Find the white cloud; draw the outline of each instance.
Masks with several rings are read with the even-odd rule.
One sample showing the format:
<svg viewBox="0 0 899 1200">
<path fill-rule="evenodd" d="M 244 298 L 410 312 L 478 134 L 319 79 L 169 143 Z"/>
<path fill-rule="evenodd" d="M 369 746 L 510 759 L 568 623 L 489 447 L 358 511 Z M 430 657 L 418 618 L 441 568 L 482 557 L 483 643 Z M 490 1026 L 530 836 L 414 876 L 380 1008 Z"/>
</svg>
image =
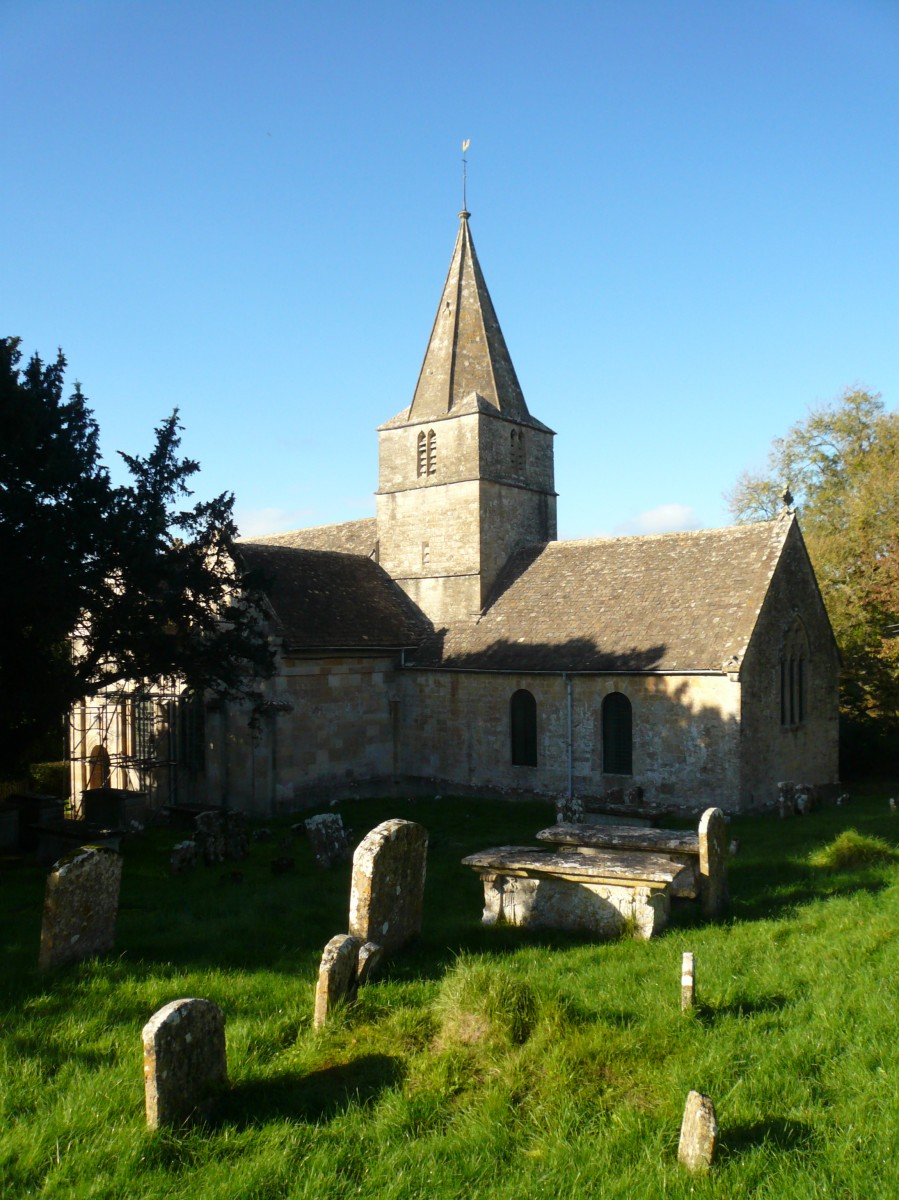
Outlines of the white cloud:
<svg viewBox="0 0 899 1200">
<path fill-rule="evenodd" d="M 615 528 L 615 534 L 656 534 L 697 529 L 701 526 L 694 509 L 677 503 L 661 505 L 618 524 Z"/>
<path fill-rule="evenodd" d="M 275 507 L 237 511 L 235 515 L 240 537 L 253 537 L 289 531 L 309 525 L 311 521 L 312 509 L 286 510 Z"/>
</svg>

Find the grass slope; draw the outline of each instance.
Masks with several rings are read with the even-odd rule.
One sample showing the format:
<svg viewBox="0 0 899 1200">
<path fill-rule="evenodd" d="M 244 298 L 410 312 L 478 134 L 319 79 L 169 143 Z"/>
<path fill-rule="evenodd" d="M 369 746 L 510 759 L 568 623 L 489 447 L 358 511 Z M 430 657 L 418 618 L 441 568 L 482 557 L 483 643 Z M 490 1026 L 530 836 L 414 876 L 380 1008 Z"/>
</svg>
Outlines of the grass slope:
<svg viewBox="0 0 899 1200">
<path fill-rule="evenodd" d="M 179 833 L 160 829 L 127 845 L 116 955 L 41 977 L 35 969 L 44 871 L 6 862 L 0 876 L 4 962 L 0 998 L 0 1195 L 5 1197 L 390 1198 L 654 1197 L 888 1198 L 899 1195 L 899 1040 L 896 1036 L 899 913 L 898 818 L 889 815 L 885 792 L 872 791 L 850 805 L 782 823 L 772 816 L 733 820 L 742 850 L 731 866 L 732 910 L 726 922 L 705 926 L 684 912 L 653 942 L 590 943 L 577 936 L 480 927 L 481 884 L 458 860 L 485 845 L 530 840 L 553 815 L 543 806 L 456 800 L 346 803 L 343 818 L 360 835 L 388 816 L 407 817 L 425 823 L 431 834 L 425 925 L 420 941 L 388 962 L 359 1000 L 318 1034 L 310 1027 L 314 982 L 323 945 L 346 926 L 350 867 L 317 872 L 304 839 L 292 844 L 297 871 L 276 877 L 269 868 L 292 822 L 274 822 L 275 841 L 257 843 L 237 882 L 229 865 L 171 878 L 166 858 Z M 149 1134 L 144 1125 L 140 1030 L 155 1009 L 184 995 L 210 998 L 225 1010 L 231 1087 L 213 1126 Z M 716 1102 L 722 1138 L 718 1163 L 708 1178 L 690 1178 L 675 1163 L 681 1113 L 690 1087 L 708 1092 Z M 687 948 L 696 952 L 699 1009 L 680 1013 L 680 955 Z"/>
</svg>

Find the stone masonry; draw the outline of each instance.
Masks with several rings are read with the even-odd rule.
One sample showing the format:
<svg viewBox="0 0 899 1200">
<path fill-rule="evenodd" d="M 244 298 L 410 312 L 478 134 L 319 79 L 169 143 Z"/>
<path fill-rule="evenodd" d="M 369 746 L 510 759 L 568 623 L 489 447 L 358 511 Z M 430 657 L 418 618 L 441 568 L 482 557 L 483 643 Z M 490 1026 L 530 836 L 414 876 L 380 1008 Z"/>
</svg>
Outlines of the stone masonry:
<svg viewBox="0 0 899 1200">
<path fill-rule="evenodd" d="M 47 880 L 40 942 L 39 967 L 44 970 L 105 953 L 113 949 L 123 860 L 118 853 L 106 847 L 84 847 L 56 863 Z"/>
<path fill-rule="evenodd" d="M 394 819 L 383 822 L 367 835 L 354 852 L 349 919 L 349 932 L 363 942 L 375 942 L 388 951 L 396 950 L 421 930 L 428 836 L 423 826 L 413 822 Z"/>
</svg>

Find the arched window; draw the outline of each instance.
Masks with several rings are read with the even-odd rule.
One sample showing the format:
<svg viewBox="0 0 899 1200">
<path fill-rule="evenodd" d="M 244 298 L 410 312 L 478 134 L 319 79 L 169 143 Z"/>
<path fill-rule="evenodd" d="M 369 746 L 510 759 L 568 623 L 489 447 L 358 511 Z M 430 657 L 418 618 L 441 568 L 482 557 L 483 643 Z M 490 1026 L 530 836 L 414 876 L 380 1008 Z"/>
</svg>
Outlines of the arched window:
<svg viewBox="0 0 899 1200">
<path fill-rule="evenodd" d="M 797 616 L 789 627 L 784 637 L 780 661 L 780 713 L 782 726 L 793 727 L 805 722 L 807 705 L 807 676 L 809 656 L 808 642 L 804 627 L 801 621 Z"/>
<path fill-rule="evenodd" d="M 510 706 L 511 756 L 513 765 L 537 766 L 537 710 L 535 697 L 528 691 L 521 689 L 512 694 Z"/>
<path fill-rule="evenodd" d="M 419 433 L 417 441 L 417 473 L 418 477 L 424 476 L 427 472 L 427 455 L 426 436 L 423 430 Z"/>
<path fill-rule="evenodd" d="M 603 772 L 609 774 L 631 775 L 633 771 L 632 764 L 632 706 L 627 697 L 618 691 L 609 694 L 603 699 L 601 711 L 603 763 Z"/>
<path fill-rule="evenodd" d="M 427 474 L 432 475 L 436 474 L 437 457 L 436 436 L 434 430 L 429 430 L 427 436 Z"/>
<path fill-rule="evenodd" d="M 89 777 L 87 786 L 89 790 L 108 788 L 111 783 L 111 765 L 109 753 L 103 745 L 97 745 L 92 750 L 89 757 Z"/>
</svg>

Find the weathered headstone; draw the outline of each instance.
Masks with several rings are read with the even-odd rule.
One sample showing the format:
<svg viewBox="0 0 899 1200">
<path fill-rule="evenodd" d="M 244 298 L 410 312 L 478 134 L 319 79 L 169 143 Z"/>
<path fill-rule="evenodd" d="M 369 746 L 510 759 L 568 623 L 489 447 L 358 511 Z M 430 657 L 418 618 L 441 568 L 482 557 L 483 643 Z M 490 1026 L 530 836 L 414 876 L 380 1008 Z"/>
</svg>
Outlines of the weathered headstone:
<svg viewBox="0 0 899 1200">
<path fill-rule="evenodd" d="M 47 879 L 39 953 L 39 968 L 48 969 L 107 952 L 113 948 L 118 910 L 122 863 L 120 855 L 112 849 L 100 846 L 81 848 L 57 862 Z"/>
<path fill-rule="evenodd" d="M 238 810 L 230 810 L 224 813 L 224 857 L 231 861 L 242 861 L 249 857 L 249 836 L 245 814 Z"/>
<path fill-rule="evenodd" d="M 196 843 L 198 852 L 207 866 L 221 864 L 225 858 L 225 837 L 222 813 L 217 811 L 207 811 L 197 815 L 195 819 L 195 832 L 194 839 Z"/>
<path fill-rule="evenodd" d="M 695 958 L 693 952 L 684 952 L 682 956 L 681 983 L 681 1006 L 682 1010 L 692 1009 L 695 1004 Z"/>
<path fill-rule="evenodd" d="M 724 813 L 717 807 L 703 812 L 698 828 L 699 842 L 701 905 L 703 914 L 708 917 L 719 916 L 727 906 L 727 827 Z"/>
<path fill-rule="evenodd" d="M 320 965 L 315 997 L 313 1024 L 316 1029 L 321 1028 L 335 1005 L 341 1002 L 350 1003 L 356 998 L 359 954 L 362 944 L 359 938 L 350 935 L 342 934 L 332 938 L 325 947 Z"/>
<path fill-rule="evenodd" d="M 895 797 L 889 799 L 889 809 L 891 813 L 895 814 L 897 810 L 897 802 Z"/>
<path fill-rule="evenodd" d="M 692 1172 L 707 1171 L 712 1166 L 717 1140 L 717 1120 L 713 1102 L 708 1096 L 693 1090 L 688 1094 L 681 1128 L 678 1155 L 679 1162 Z"/>
<path fill-rule="evenodd" d="M 172 874 L 178 874 L 191 870 L 196 866 L 197 856 L 197 849 L 196 842 L 192 840 L 187 840 L 179 843 L 173 847 L 170 856 L 170 870 Z"/>
<path fill-rule="evenodd" d="M 428 833 L 420 824 L 399 819 L 385 821 L 366 836 L 354 852 L 349 920 L 349 932 L 363 941 L 375 941 L 387 951 L 397 949 L 421 930 Z"/>
<path fill-rule="evenodd" d="M 377 966 L 383 954 L 383 946 L 372 942 L 366 942 L 360 947 L 358 962 L 357 983 L 360 987 L 367 982 Z"/>
<path fill-rule="evenodd" d="M 204 1119 L 210 1115 L 215 1093 L 227 1084 L 227 1070 L 224 1015 L 217 1005 L 205 999 L 181 999 L 168 1004 L 154 1014 L 142 1031 L 144 1063 L 146 1118 L 149 1129 L 180 1124 L 191 1119 Z"/>
<path fill-rule="evenodd" d="M 371 942 L 361 943 L 359 938 L 344 934 L 333 937 L 326 945 L 320 965 L 315 997 L 313 1024 L 316 1029 L 323 1026 L 335 1005 L 340 1002 L 351 1004 L 357 999 L 358 990 L 370 977 L 382 954 L 382 947 Z"/>
<path fill-rule="evenodd" d="M 324 813 L 305 820 L 305 828 L 316 863 L 321 869 L 328 869 L 340 863 L 348 861 L 350 857 L 350 847 L 340 814 L 336 813 Z"/>
</svg>

